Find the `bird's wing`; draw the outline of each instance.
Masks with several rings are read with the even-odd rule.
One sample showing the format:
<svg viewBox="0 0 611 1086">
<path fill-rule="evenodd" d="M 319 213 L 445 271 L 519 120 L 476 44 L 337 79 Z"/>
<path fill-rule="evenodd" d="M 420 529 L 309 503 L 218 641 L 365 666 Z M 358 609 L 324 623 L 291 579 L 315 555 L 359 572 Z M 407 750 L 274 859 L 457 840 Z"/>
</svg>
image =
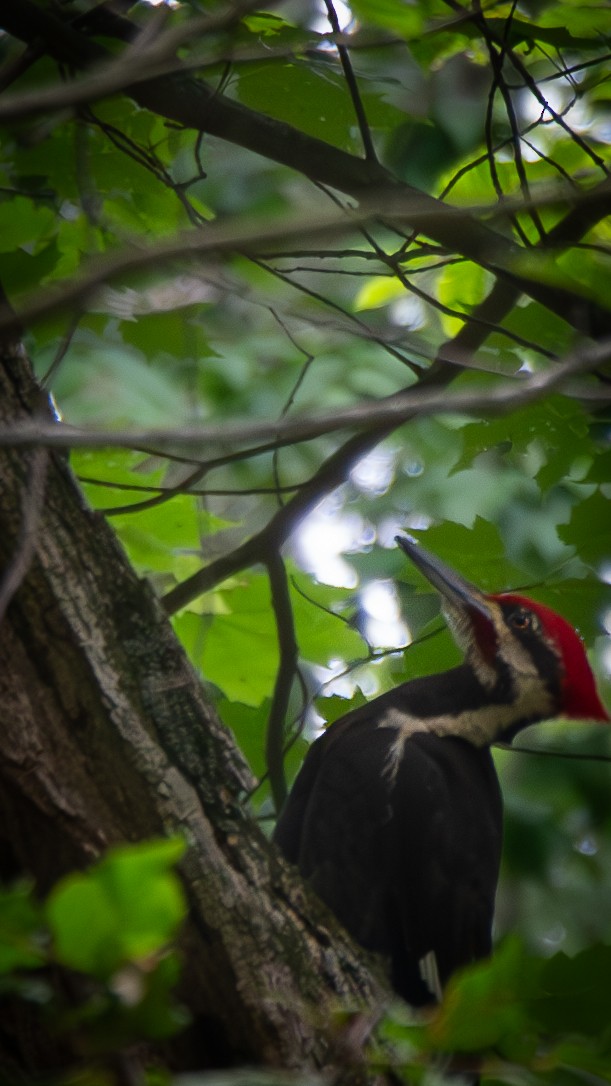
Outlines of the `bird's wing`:
<svg viewBox="0 0 611 1086">
<path fill-rule="evenodd" d="M 322 744 L 317 767 L 309 767 L 310 786 L 302 824 L 298 861 L 301 872 L 359 942 L 370 949 L 385 953 L 384 906 L 388 871 L 392 865 L 390 842 L 386 831 L 393 817 L 391 798 L 385 782 L 388 755 L 392 733 L 387 730 L 374 728 L 367 718 L 331 735 L 327 745 Z"/>
<path fill-rule="evenodd" d="M 390 958 L 394 985 L 412 1004 L 428 1002 L 439 993 L 433 989 L 436 968 L 442 983 L 456 965 L 486 952 L 489 946 L 492 902 L 496 880 L 496 848 L 500 849 L 500 808 L 492 820 L 475 812 L 476 797 L 466 802 L 461 792 L 473 782 L 486 789 L 484 808 L 491 794 L 498 807 L 498 786 L 488 752 L 479 751 L 462 741 L 417 733 L 404 742 L 400 760 L 396 760 L 397 729 L 379 726 L 364 709 L 337 723 L 311 748 L 276 831 L 276 841 L 359 943 Z M 468 870 L 460 870 L 459 854 L 465 856 Z M 482 859 L 482 875 L 473 872 Z"/>
<path fill-rule="evenodd" d="M 439 996 L 439 989 L 456 969 L 490 953 L 493 912 L 502 842 L 502 804 L 498 782 L 489 750 L 478 749 L 461 739 L 422 733 L 410 737 L 397 771 L 393 801 L 393 817 L 388 828 L 395 860 L 396 877 L 388 882 L 389 912 L 396 918 L 391 927 L 395 933 L 391 955 L 395 987 L 404 992 L 413 982 L 413 962 L 417 959 L 418 973 L 433 996 Z"/>
</svg>

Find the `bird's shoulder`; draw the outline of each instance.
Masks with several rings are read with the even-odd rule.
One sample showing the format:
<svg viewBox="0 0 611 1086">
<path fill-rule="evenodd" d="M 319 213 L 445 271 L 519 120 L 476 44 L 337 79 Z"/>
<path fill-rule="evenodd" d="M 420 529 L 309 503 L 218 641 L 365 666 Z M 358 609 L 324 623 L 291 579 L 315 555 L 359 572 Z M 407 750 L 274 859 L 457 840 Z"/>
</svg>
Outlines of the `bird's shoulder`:
<svg viewBox="0 0 611 1086">
<path fill-rule="evenodd" d="M 439 737 L 434 731 L 435 714 L 429 710 L 426 680 L 416 679 L 397 687 L 335 721 L 310 747 L 275 830 L 275 839 L 288 859 L 298 864 L 305 838 L 313 835 L 315 821 L 321 835 L 328 820 L 342 816 L 347 826 L 356 810 L 366 808 L 368 832 L 374 833 L 407 805 L 426 807 L 426 797 L 433 792 L 440 798 L 446 795 L 454 780 L 480 775 L 492 793 L 498 786 L 488 750 L 477 749 L 465 740 L 455 737 Z M 462 680 L 463 669 L 457 668 L 446 682 L 449 692 Z"/>
</svg>

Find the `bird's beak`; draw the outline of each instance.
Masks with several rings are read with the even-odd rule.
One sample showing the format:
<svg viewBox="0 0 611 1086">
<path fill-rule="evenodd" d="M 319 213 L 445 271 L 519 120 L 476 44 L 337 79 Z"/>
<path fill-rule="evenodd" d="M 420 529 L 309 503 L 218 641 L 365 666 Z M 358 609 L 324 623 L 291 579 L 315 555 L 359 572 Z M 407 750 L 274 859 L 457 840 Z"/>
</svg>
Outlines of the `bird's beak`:
<svg viewBox="0 0 611 1086">
<path fill-rule="evenodd" d="M 497 638 L 493 614 L 494 605 L 490 598 L 444 563 L 435 555 L 426 550 L 410 536 L 395 536 L 396 542 L 431 584 L 441 594 L 444 612 L 456 635 L 466 649 L 468 642 L 475 640 L 488 657 L 494 650 Z"/>
</svg>

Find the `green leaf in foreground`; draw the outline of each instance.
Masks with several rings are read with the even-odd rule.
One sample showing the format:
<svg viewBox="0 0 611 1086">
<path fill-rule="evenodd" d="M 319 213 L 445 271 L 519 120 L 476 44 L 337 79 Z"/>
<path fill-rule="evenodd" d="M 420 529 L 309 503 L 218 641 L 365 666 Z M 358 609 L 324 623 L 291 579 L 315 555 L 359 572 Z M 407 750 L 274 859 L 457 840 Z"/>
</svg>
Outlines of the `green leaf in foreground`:
<svg viewBox="0 0 611 1086">
<path fill-rule="evenodd" d="M 546 961 L 528 954 L 519 939 L 513 937 L 504 941 L 493 956 L 456 974 L 448 983 L 443 1000 L 428 1019 L 416 1018 L 403 1004 L 393 1008 L 380 1025 L 379 1038 L 392 1046 L 395 1058 L 413 1065 L 455 1054 L 472 1054 L 475 1059 L 491 1059 L 493 1067 L 503 1060 L 536 1073 L 535 1082 L 570 1082 L 576 1068 L 610 1082 L 611 1032 L 611 990 L 607 981 L 611 973 L 611 946 L 597 944 L 570 958 L 562 952 Z"/>
<path fill-rule="evenodd" d="M 534 1051 L 535 1041 L 527 1001 L 529 994 L 534 991 L 541 964 L 537 959 L 527 957 L 521 943 L 516 939 L 507 939 L 492 958 L 450 980 L 443 1002 L 428 1029 L 429 1040 L 434 1048 L 443 1051 L 479 1051 L 493 1048 L 512 1058 L 525 1059 Z"/>
<path fill-rule="evenodd" d="M 597 1037 L 610 1027 L 611 1021 L 611 988 L 609 981 L 611 974 L 611 947 L 598 944 L 587 948 L 572 958 L 563 953 L 558 953 L 543 965 L 539 987 L 532 1004 L 533 1011 L 541 1026 L 553 1033 L 583 1034 Z"/>
<path fill-rule="evenodd" d="M 88 872 L 69 875 L 54 888 L 47 902 L 46 915 L 54 940 L 56 956 L 60 963 L 106 980 L 127 962 L 135 962 L 161 951 L 174 936 L 186 913 L 186 904 L 179 879 L 171 869 L 184 853 L 184 841 L 175 838 L 116 848 Z"/>
</svg>

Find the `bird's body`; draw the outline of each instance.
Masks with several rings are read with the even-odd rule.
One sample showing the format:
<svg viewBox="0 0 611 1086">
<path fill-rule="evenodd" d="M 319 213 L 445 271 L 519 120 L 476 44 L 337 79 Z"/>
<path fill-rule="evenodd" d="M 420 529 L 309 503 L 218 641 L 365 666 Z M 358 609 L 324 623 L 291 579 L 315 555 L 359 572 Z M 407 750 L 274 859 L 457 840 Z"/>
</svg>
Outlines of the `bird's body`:
<svg viewBox="0 0 611 1086">
<path fill-rule="evenodd" d="M 502 812 L 500 792 L 490 752 L 454 736 L 440 737 L 425 731 L 409 735 L 407 756 L 397 757 L 398 728 L 377 726 L 378 711 L 400 712 L 409 706 L 410 688 L 420 682 L 416 680 L 336 722 L 311 748 L 276 834 L 277 843 L 361 945 L 384 956 L 390 962 L 393 987 L 414 1006 L 439 998 L 441 986 L 456 967 L 487 954 L 490 949 L 490 934 L 502 835 Z M 473 878 L 463 882 L 465 865 L 473 870 Z"/>
<path fill-rule="evenodd" d="M 388 959 L 394 989 L 414 1006 L 440 999 L 443 986 L 456 969 L 488 954 L 502 843 L 502 799 L 489 747 L 494 741 L 511 739 L 522 726 L 558 714 L 609 719 L 599 700 L 581 642 L 566 621 L 547 609 L 517 596 L 485 596 L 408 539 L 399 538 L 400 544 L 442 594 L 449 623 L 466 650 L 466 663 L 445 673 L 411 680 L 335 722 L 311 747 L 276 829 L 275 841 L 360 944 Z M 567 658 L 572 652 L 580 655 L 569 671 Z"/>
</svg>

